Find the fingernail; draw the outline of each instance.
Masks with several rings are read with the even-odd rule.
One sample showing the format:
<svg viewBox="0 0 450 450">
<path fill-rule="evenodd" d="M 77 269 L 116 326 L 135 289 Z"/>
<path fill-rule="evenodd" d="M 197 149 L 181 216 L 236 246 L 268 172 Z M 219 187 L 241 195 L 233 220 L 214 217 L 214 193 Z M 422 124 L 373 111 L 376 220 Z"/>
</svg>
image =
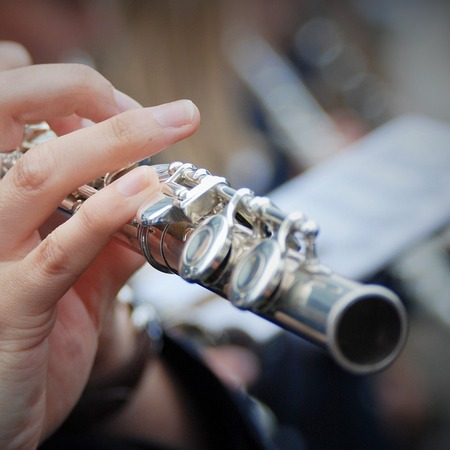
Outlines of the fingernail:
<svg viewBox="0 0 450 450">
<path fill-rule="evenodd" d="M 86 118 L 82 118 L 81 121 L 81 127 L 84 128 L 91 127 L 89 126 L 95 125 L 95 122 L 92 121 Z"/>
<path fill-rule="evenodd" d="M 132 109 L 142 108 L 142 104 L 141 106 L 137 101 L 120 91 L 116 89 L 114 89 L 114 96 L 116 104 L 121 112 L 123 112 Z"/>
<path fill-rule="evenodd" d="M 194 118 L 196 109 L 195 105 L 189 100 L 180 100 L 170 103 L 164 104 L 154 108 L 153 113 L 154 117 L 161 126 L 166 128 L 173 127 L 180 127 L 186 125 L 191 124 Z"/>
<path fill-rule="evenodd" d="M 139 167 L 127 173 L 118 179 L 117 184 L 117 191 L 123 195 L 129 197 L 136 195 L 147 187 L 149 186 L 149 177 L 147 176 L 147 172 L 148 168 L 144 167 Z"/>
</svg>

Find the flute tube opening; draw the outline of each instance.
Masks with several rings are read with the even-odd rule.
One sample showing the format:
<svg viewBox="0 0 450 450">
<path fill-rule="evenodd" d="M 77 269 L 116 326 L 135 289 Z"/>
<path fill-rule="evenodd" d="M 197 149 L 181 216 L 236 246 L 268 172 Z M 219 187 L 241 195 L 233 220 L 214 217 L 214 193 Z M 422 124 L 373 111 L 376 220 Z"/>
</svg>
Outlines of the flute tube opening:
<svg viewBox="0 0 450 450">
<path fill-rule="evenodd" d="M 356 373 L 371 373 L 386 367 L 396 358 L 403 346 L 406 335 L 406 320 L 404 308 L 400 301 L 393 295 L 386 295 L 380 288 L 380 292 L 368 293 L 357 296 L 343 306 L 338 313 L 338 317 L 334 327 L 334 336 L 332 350 L 336 358 L 343 366 Z"/>
</svg>

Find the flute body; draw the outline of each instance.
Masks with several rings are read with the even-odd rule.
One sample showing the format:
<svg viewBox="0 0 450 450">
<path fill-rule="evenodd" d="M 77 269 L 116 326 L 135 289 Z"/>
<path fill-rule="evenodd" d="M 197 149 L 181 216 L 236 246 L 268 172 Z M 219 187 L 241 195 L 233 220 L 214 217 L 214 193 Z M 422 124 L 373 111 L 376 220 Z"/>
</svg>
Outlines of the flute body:
<svg viewBox="0 0 450 450">
<path fill-rule="evenodd" d="M 161 185 L 161 198 L 144 210 L 141 215 L 124 226 L 117 237 L 145 256 L 149 263 L 160 271 L 177 274 L 188 282 L 196 283 L 228 300 L 238 309 L 250 311 L 326 349 L 339 365 L 355 374 L 368 374 L 384 369 L 396 359 L 405 343 L 407 332 L 407 316 L 401 300 L 391 291 L 382 286 L 366 285 L 343 278 L 321 263 L 316 252 L 317 225 L 300 213 L 285 214 L 267 198 L 256 196 L 248 189 L 233 190 L 224 178 L 212 175 L 206 169 L 198 169 L 191 164 L 173 163 L 153 166 L 158 174 Z M 86 199 L 134 166 L 100 178 L 89 185 L 81 187 L 64 200 L 60 208 L 66 214 L 73 215 Z M 51 130 L 37 131 L 29 128 L 26 149 L 40 141 L 50 138 Z M 12 166 L 14 161 L 3 158 L 2 173 Z"/>
</svg>

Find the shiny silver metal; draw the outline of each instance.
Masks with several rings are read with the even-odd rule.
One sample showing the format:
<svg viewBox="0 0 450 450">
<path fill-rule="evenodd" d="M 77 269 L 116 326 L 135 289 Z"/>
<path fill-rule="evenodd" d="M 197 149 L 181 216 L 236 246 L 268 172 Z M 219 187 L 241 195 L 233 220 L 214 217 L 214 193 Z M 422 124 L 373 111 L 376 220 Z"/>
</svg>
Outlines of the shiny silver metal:
<svg viewBox="0 0 450 450">
<path fill-rule="evenodd" d="M 194 282 L 227 299 L 237 308 L 250 311 L 278 325 L 327 349 L 338 364 L 356 374 L 372 373 L 386 368 L 399 354 L 407 337 L 407 315 L 399 298 L 391 291 L 381 286 L 365 285 L 342 278 L 320 263 L 316 250 L 317 225 L 300 213 L 286 215 L 267 198 L 255 196 L 249 189 L 233 190 L 224 178 L 211 175 L 206 169 L 198 169 L 191 164 L 176 163 L 154 166 L 162 186 L 162 197 L 124 227 L 117 236 L 134 249 L 142 253 L 153 267 L 164 272 L 177 274 L 189 282 Z M 77 190 L 64 200 L 60 210 L 73 215 L 86 199 L 133 167 L 133 165 L 113 174 L 109 174 Z"/>
</svg>

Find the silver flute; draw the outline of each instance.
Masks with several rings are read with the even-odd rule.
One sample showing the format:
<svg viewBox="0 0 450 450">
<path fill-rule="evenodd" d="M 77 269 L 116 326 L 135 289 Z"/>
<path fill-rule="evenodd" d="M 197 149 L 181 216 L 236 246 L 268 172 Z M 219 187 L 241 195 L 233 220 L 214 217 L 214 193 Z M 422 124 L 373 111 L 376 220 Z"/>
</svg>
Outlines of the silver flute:
<svg viewBox="0 0 450 450">
<path fill-rule="evenodd" d="M 285 214 L 266 197 L 255 196 L 248 188 L 234 190 L 225 179 L 189 164 L 175 163 L 155 165 L 161 186 L 161 197 L 121 229 L 117 237 L 142 254 L 153 267 L 163 272 L 176 274 L 189 282 L 196 283 L 230 301 L 235 307 L 252 312 L 326 349 L 340 366 L 354 374 L 368 374 L 382 370 L 394 361 L 401 351 L 407 337 L 407 314 L 401 301 L 390 289 L 376 285 L 365 285 L 340 276 L 321 263 L 316 252 L 317 225 L 300 213 Z M 4 176 L 26 150 L 37 144 L 56 137 L 46 124 L 27 125 L 21 149 L 0 155 L 0 177 Z M 62 202 L 60 209 L 69 216 L 75 213 L 85 200 L 138 164 L 104 176 L 76 190 Z"/>
</svg>

